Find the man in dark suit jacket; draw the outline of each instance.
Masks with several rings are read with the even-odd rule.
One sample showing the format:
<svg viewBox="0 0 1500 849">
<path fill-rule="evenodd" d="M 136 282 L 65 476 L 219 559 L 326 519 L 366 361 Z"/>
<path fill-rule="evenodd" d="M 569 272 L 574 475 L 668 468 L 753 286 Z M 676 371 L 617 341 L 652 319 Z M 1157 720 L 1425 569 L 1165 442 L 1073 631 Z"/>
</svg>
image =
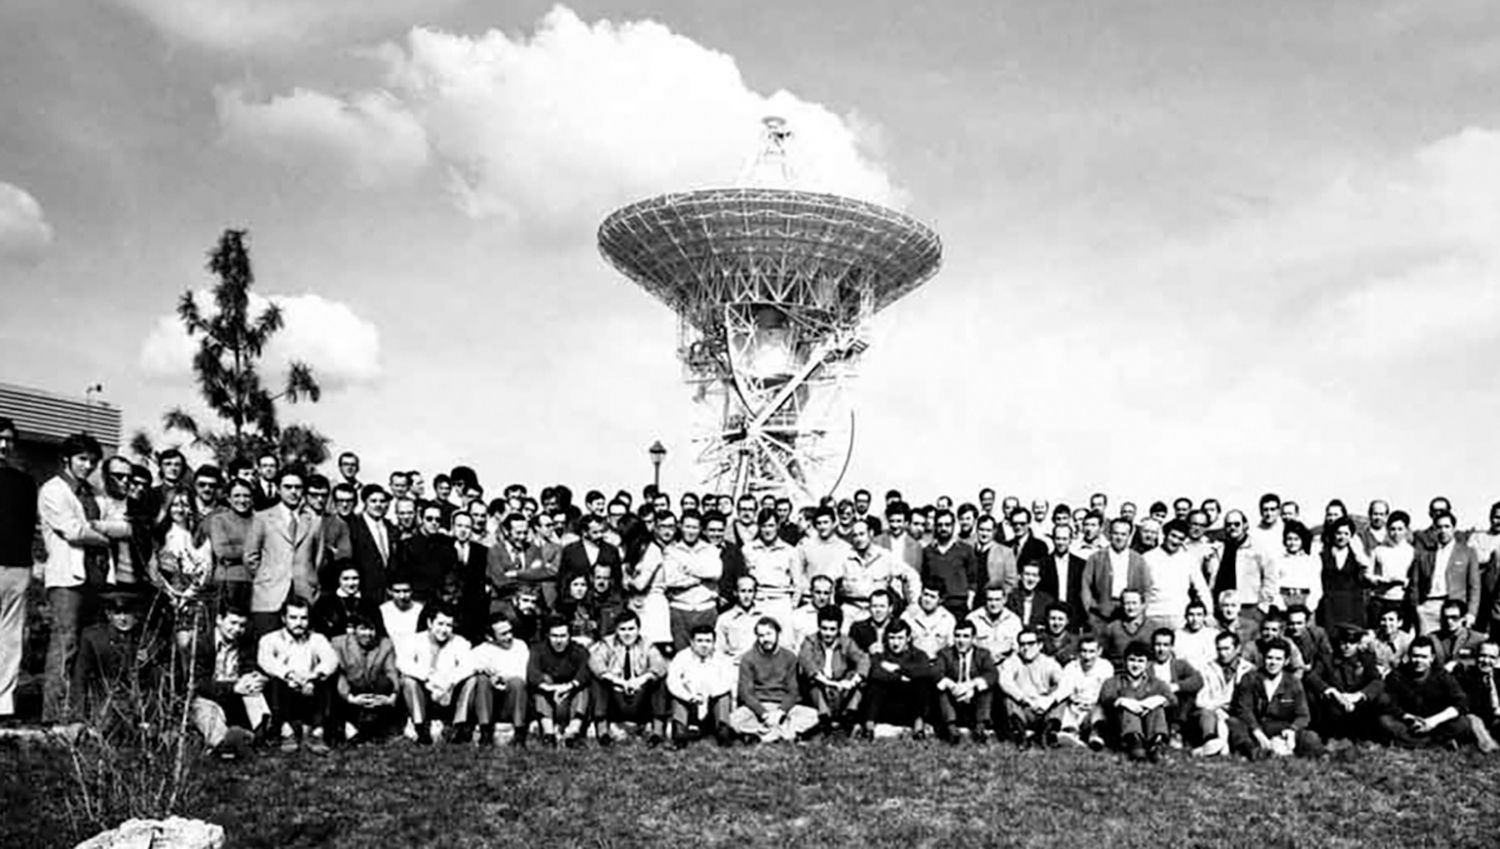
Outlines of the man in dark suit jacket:
<svg viewBox="0 0 1500 849">
<path fill-rule="evenodd" d="M 622 563 L 619 550 L 604 539 L 604 523 L 601 518 L 591 515 L 585 518 L 584 537 L 563 547 L 559 561 L 556 588 L 558 595 L 562 595 L 569 581 L 578 574 L 591 579 L 595 564 L 609 564 L 616 576 L 615 584 L 619 586 Z"/>
<path fill-rule="evenodd" d="M 1071 552 L 1073 529 L 1067 525 L 1055 525 L 1052 532 L 1052 549 L 1042 573 L 1039 589 L 1069 606 L 1074 628 L 1081 628 L 1089 623 L 1082 597 L 1084 576 L 1087 565 L 1087 559 Z"/>
<path fill-rule="evenodd" d="M 1050 553 L 1046 542 L 1036 537 L 1032 532 L 1033 517 L 1027 508 L 1021 507 L 1013 511 L 1010 518 L 1010 523 L 1016 530 L 1016 537 L 1008 543 L 1015 555 L 1018 570 L 1030 562 L 1045 563 L 1049 558 Z"/>
<path fill-rule="evenodd" d="M 1108 547 L 1097 551 L 1088 558 L 1082 580 L 1081 595 L 1085 611 L 1094 630 L 1101 631 L 1108 622 L 1116 617 L 1120 598 L 1115 593 L 1115 561 L 1126 563 L 1127 572 L 1124 589 L 1138 589 L 1145 597 L 1150 587 L 1149 567 L 1142 555 L 1129 549 L 1133 526 L 1128 520 L 1117 518 L 1110 523 Z"/>
<path fill-rule="evenodd" d="M 974 644 L 975 624 L 966 618 L 955 625 L 952 645 L 939 650 L 935 663 L 937 674 L 936 686 L 939 718 L 938 736 L 948 742 L 958 742 L 954 732 L 956 727 L 971 727 L 976 743 L 988 738 L 993 718 L 993 693 L 998 683 L 997 667 L 990 652 Z"/>
<path fill-rule="evenodd" d="M 1309 728 L 1311 720 L 1310 706 L 1301 681 L 1286 668 L 1291 648 L 1284 640 L 1271 640 L 1264 650 L 1262 667 L 1246 674 L 1235 687 L 1229 723 L 1230 746 L 1232 750 L 1253 759 L 1261 759 L 1276 754 L 1294 754 L 1313 758 L 1323 752 L 1322 740 Z"/>
<path fill-rule="evenodd" d="M 351 561 L 361 570 L 362 594 L 366 599 L 377 600 L 385 598 L 387 578 L 393 567 L 397 552 L 398 533 L 395 525 L 384 519 L 390 500 L 385 490 L 378 485 L 372 484 L 366 486 L 362 495 L 364 509 L 360 514 L 350 517 L 347 523 L 350 537 Z M 331 586 L 338 576 L 325 574 L 325 586 Z"/>
<path fill-rule="evenodd" d="M 1472 727 L 1483 751 L 1487 749 L 1481 729 L 1490 736 L 1491 743 L 1500 732 L 1500 643 L 1492 639 L 1484 642 L 1476 649 L 1475 661 L 1472 666 L 1461 666 L 1457 669 L 1456 674 L 1465 693 Z"/>
<path fill-rule="evenodd" d="M 1047 625 L 1048 615 L 1047 610 L 1054 600 L 1053 596 L 1041 590 L 1041 571 L 1044 563 L 1030 560 L 1020 567 L 1020 582 L 1016 590 L 1008 596 L 1007 607 L 1021 619 L 1023 627 L 1043 628 Z"/>
<path fill-rule="evenodd" d="M 436 504 L 428 503 L 419 508 L 418 532 L 398 545 L 394 568 L 410 578 L 414 597 L 425 604 L 435 598 L 447 573 L 457 565 L 454 537 L 442 532 L 441 516 L 442 512 Z M 472 518 L 465 514 L 465 527 L 472 529 Z"/>
</svg>

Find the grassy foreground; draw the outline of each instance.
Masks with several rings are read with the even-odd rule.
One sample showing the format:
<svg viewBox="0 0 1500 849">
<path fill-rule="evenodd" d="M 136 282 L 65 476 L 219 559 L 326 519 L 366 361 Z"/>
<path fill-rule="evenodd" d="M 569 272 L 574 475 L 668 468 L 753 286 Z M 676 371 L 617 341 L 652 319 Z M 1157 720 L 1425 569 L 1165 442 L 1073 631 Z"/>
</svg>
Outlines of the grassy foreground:
<svg viewBox="0 0 1500 849">
<path fill-rule="evenodd" d="M 205 763 L 208 797 L 195 815 L 225 826 L 232 847 L 389 846 L 892 846 L 970 845 L 1155 847 L 1164 846 L 1495 846 L 1500 836 L 1500 761 L 1467 754 L 1357 750 L 1344 760 L 1317 763 L 1172 760 L 1159 766 L 1137 765 L 1083 751 L 1019 752 L 1008 746 L 951 750 L 938 744 L 897 741 L 838 746 L 822 744 L 727 752 L 702 746 L 678 753 L 634 746 L 607 751 L 486 751 L 455 747 L 424 750 L 399 741 L 320 757 L 271 753 L 244 764 Z M 67 785 L 57 750 L 0 740 L 0 847 L 69 846 L 86 835 L 70 834 L 61 799 Z"/>
</svg>

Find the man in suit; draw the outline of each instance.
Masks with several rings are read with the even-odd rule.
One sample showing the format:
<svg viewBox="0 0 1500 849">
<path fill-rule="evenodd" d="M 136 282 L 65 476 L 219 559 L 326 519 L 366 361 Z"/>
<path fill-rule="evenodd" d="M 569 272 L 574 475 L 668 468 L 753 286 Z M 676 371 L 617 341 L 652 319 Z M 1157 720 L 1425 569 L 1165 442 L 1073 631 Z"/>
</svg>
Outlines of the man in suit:
<svg viewBox="0 0 1500 849">
<path fill-rule="evenodd" d="M 1008 597 L 1007 607 L 1018 616 L 1024 627 L 1042 628 L 1046 626 L 1048 617 L 1047 609 L 1054 601 L 1054 597 L 1041 589 L 1043 562 L 1031 561 L 1022 565 L 1020 569 L 1020 582 L 1017 590 Z"/>
<path fill-rule="evenodd" d="M 376 483 L 365 486 L 361 494 L 364 507 L 360 514 L 350 517 L 347 521 L 350 538 L 351 560 L 360 570 L 363 596 L 372 599 L 385 598 L 387 575 L 391 572 L 396 551 L 397 529 L 385 517 L 390 501 L 388 493 Z M 331 579 L 337 576 L 326 576 Z"/>
<path fill-rule="evenodd" d="M 993 724 L 993 693 L 998 684 L 997 666 L 989 652 L 975 644 L 975 623 L 964 619 L 955 626 L 953 644 L 940 650 L 936 659 L 938 715 L 937 735 L 948 743 L 957 743 L 956 727 L 970 728 L 975 742 L 984 742 L 989 738 Z"/>
<path fill-rule="evenodd" d="M 1148 592 L 1150 585 L 1149 568 L 1141 554 L 1130 550 L 1133 527 L 1129 520 L 1118 518 L 1110 522 L 1107 548 L 1096 552 L 1088 558 L 1083 575 L 1081 593 L 1084 610 L 1094 631 L 1102 631 L 1108 622 L 1116 618 L 1121 596 L 1127 589 L 1136 590 L 1144 597 Z"/>
<path fill-rule="evenodd" d="M 279 489 L 280 481 L 280 460 L 274 452 L 266 451 L 256 458 L 256 467 L 254 506 L 257 511 L 264 510 L 276 505 L 280 499 Z"/>
<path fill-rule="evenodd" d="M 304 490 L 304 479 L 299 471 L 285 468 L 276 475 L 279 503 L 255 514 L 245 543 L 245 562 L 251 576 L 251 618 L 252 634 L 264 635 L 280 628 L 283 605 L 291 595 L 311 600 L 318 592 L 318 578 L 323 549 L 319 523 L 311 521 L 300 511 Z"/>
<path fill-rule="evenodd" d="M 418 598 L 425 601 L 434 597 L 448 571 L 455 563 L 452 537 L 442 532 L 442 512 L 436 504 L 429 503 L 421 507 L 417 534 L 398 544 L 395 571 L 403 571 L 411 580 L 414 594 Z"/>
<path fill-rule="evenodd" d="M 1278 638 L 1268 642 L 1264 649 L 1261 667 L 1245 675 L 1236 686 L 1228 725 L 1231 750 L 1253 759 L 1263 759 L 1273 755 L 1315 757 L 1325 751 L 1321 739 L 1310 729 L 1311 713 L 1306 693 L 1300 680 L 1286 668 L 1291 649 L 1288 643 Z"/>
<path fill-rule="evenodd" d="M 307 476 L 303 510 L 304 515 L 319 526 L 319 532 L 323 540 L 323 559 L 324 571 L 337 570 L 350 560 L 352 553 L 348 524 L 345 520 L 328 509 L 331 489 L 328 479 L 323 475 L 314 473 Z"/>
<path fill-rule="evenodd" d="M 1082 599 L 1083 579 L 1088 560 L 1072 551 L 1074 534 L 1073 528 L 1066 524 L 1055 524 L 1052 531 L 1052 549 L 1042 571 L 1039 589 L 1054 596 L 1056 601 L 1063 602 L 1069 606 L 1074 627 L 1082 627 L 1088 622 Z"/>
<path fill-rule="evenodd" d="M 1014 554 L 1018 570 L 1031 562 L 1044 563 L 1050 558 L 1047 543 L 1033 533 L 1033 513 L 1025 507 L 1018 507 L 1010 516 L 1010 524 L 1015 530 L 1016 537 L 1010 541 L 1009 546 Z M 1051 591 L 1055 595 L 1055 586 Z"/>
<path fill-rule="evenodd" d="M 604 539 L 605 525 L 603 520 L 595 515 L 584 517 L 584 525 L 582 538 L 564 547 L 560 556 L 556 589 L 560 592 L 575 575 L 592 576 L 595 564 L 608 564 L 614 572 L 616 585 L 621 582 L 621 559 L 619 550 Z"/>
<path fill-rule="evenodd" d="M 495 543 L 487 548 L 487 581 L 497 597 L 507 596 L 519 582 L 540 586 L 546 599 L 551 605 L 564 588 L 557 583 L 557 575 L 548 568 L 540 547 L 532 544 L 529 523 L 524 514 L 516 512 L 502 517 Z M 522 574 L 528 573 L 523 581 Z"/>
<path fill-rule="evenodd" d="M 1466 610 L 1478 610 L 1481 594 L 1480 570 L 1477 556 L 1468 545 L 1456 539 L 1456 519 L 1450 511 L 1440 511 L 1433 516 L 1435 536 L 1430 547 L 1419 547 L 1412 561 L 1411 575 L 1407 585 L 1408 602 L 1416 607 L 1422 634 L 1431 634 L 1440 627 L 1440 615 L 1444 603 L 1449 600 L 1462 602 Z"/>
</svg>

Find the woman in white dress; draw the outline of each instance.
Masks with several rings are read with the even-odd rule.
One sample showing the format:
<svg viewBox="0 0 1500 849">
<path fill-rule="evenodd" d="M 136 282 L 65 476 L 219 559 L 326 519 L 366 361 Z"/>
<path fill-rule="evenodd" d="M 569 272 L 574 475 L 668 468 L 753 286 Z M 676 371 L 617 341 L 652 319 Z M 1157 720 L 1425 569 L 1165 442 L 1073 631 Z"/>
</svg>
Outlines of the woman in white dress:
<svg viewBox="0 0 1500 849">
<path fill-rule="evenodd" d="M 1321 559 L 1307 550 L 1311 535 L 1309 530 L 1299 522 L 1292 520 L 1284 523 L 1283 538 L 1284 549 L 1275 559 L 1283 610 L 1296 605 L 1305 605 L 1309 611 L 1316 612 L 1322 593 L 1321 570 Z"/>
<path fill-rule="evenodd" d="M 643 523 L 629 532 L 622 530 L 625 547 L 624 581 L 628 607 L 639 616 L 641 623 L 641 637 L 646 642 L 659 645 L 671 645 L 670 607 L 666 595 L 665 548 L 675 541 L 677 526 L 675 516 L 665 511 L 658 515 L 654 527 L 649 528 Z"/>
</svg>

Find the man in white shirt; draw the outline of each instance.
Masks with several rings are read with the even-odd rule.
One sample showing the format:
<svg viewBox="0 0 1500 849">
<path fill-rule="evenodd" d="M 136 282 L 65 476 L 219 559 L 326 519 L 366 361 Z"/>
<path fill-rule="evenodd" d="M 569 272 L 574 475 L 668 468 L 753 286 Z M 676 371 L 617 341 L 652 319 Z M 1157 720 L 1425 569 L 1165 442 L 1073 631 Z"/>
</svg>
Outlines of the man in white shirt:
<svg viewBox="0 0 1500 849">
<path fill-rule="evenodd" d="M 808 601 L 793 611 L 785 645 L 788 649 L 799 653 L 804 641 L 818 632 L 818 617 L 821 610 L 834 606 L 834 580 L 826 574 L 815 576 L 811 581 Z"/>
<path fill-rule="evenodd" d="M 527 714 L 529 703 L 526 678 L 530 654 L 527 644 L 515 638 L 515 623 L 502 613 L 491 621 L 489 639 L 472 649 L 470 663 L 478 677 L 474 693 L 474 714 L 480 730 L 480 744 L 485 745 L 495 737 L 494 720 L 497 716 L 509 725 L 511 732 L 510 745 L 523 748 L 527 735 Z"/>
<path fill-rule="evenodd" d="M 667 689 L 672 699 L 672 735 L 674 747 L 680 749 L 686 746 L 695 731 L 699 734 L 712 734 L 722 748 L 733 744 L 733 730 L 729 723 L 732 705 L 732 693 L 737 682 L 737 674 L 731 660 L 717 648 L 714 629 L 706 625 L 696 625 L 691 629 L 689 649 L 677 653 L 670 662 L 667 673 Z"/>
<path fill-rule="evenodd" d="M 1186 608 L 1184 626 L 1177 631 L 1175 641 L 1177 656 L 1189 662 L 1201 673 L 1216 659 L 1216 639 L 1219 633 L 1216 629 L 1208 627 L 1208 610 L 1203 602 L 1194 600 Z"/>
<path fill-rule="evenodd" d="M 295 752 L 302 743 L 305 731 L 329 718 L 329 700 L 334 676 L 338 669 L 338 657 L 327 638 L 312 631 L 310 624 L 310 605 L 305 599 L 294 596 L 285 603 L 282 612 L 283 627 L 260 638 L 257 655 L 258 666 L 268 678 L 265 688 L 271 712 L 271 732 L 282 736 L 282 752 Z M 309 735 L 306 747 L 315 754 L 326 754 L 329 747 L 321 740 Z"/>
<path fill-rule="evenodd" d="M 1015 651 L 1016 639 L 1024 625 L 1018 616 L 1006 607 L 1007 593 L 1001 586 L 991 586 L 985 589 L 985 600 L 983 606 L 971 612 L 966 618 L 976 625 L 976 645 L 987 649 L 998 666 Z"/>
<path fill-rule="evenodd" d="M 723 572 L 723 561 L 720 549 L 702 538 L 703 517 L 695 510 L 684 510 L 680 522 L 681 539 L 667 546 L 664 555 L 664 583 L 669 603 L 670 625 L 674 650 L 679 653 L 688 647 L 694 626 L 705 625 L 712 629 L 717 619 L 718 586 Z"/>
<path fill-rule="evenodd" d="M 468 640 L 455 634 L 456 610 L 441 605 L 429 616 L 428 630 L 405 642 L 397 652 L 397 668 L 402 677 L 402 694 L 415 729 L 417 742 L 426 746 L 432 743 L 431 729 L 434 720 L 450 721 L 454 729 L 449 741 L 464 744 L 472 738 L 473 728 L 469 721 L 477 681 L 471 655 L 472 647 Z"/>
<path fill-rule="evenodd" d="M 850 626 L 869 617 L 869 597 L 877 590 L 890 590 L 897 577 L 898 569 L 915 577 L 915 571 L 896 560 L 890 551 L 873 543 L 868 521 L 858 518 L 851 527 L 850 554 L 840 570 L 840 577 L 837 587 L 837 596 L 843 607 L 845 624 Z"/>
<path fill-rule="evenodd" d="M 1258 549 L 1269 554 L 1282 550 L 1284 533 L 1281 498 L 1273 493 L 1265 493 L 1258 502 L 1260 521 L 1256 526 L 1248 530 L 1248 534 Z"/>
<path fill-rule="evenodd" d="M 1144 555 L 1151 578 L 1146 600 L 1147 616 L 1164 623 L 1175 630 L 1181 628 L 1184 622 L 1186 605 L 1194 598 L 1205 601 L 1211 596 L 1200 567 L 1201 560 L 1185 547 L 1189 531 L 1187 523 L 1171 520 L 1164 527 L 1162 545 L 1149 551 Z"/>
<path fill-rule="evenodd" d="M 1190 718 L 1189 731 L 1195 732 L 1188 741 L 1196 745 L 1191 754 L 1198 757 L 1228 754 L 1229 748 L 1229 718 L 1235 691 L 1242 678 L 1255 669 L 1254 664 L 1243 658 L 1239 636 L 1230 630 L 1219 633 L 1215 639 L 1215 656 L 1213 662 L 1200 669 L 1204 682 L 1196 698 L 1195 705 L 1196 713 Z"/>
<path fill-rule="evenodd" d="M 1062 710 L 1059 735 L 1059 742 L 1075 746 L 1086 746 L 1095 750 L 1102 749 L 1105 716 L 1098 699 L 1104 683 L 1115 675 L 1113 664 L 1103 658 L 1099 639 L 1091 634 L 1085 634 L 1079 640 L 1078 657 L 1063 667 L 1059 694 Z"/>
<path fill-rule="evenodd" d="M 424 604 L 414 600 L 411 580 L 404 573 L 398 572 L 391 576 L 387 590 L 389 599 L 380 606 L 379 611 L 385 632 L 397 647 L 417 633 L 418 624 L 424 608 Z"/>
</svg>

